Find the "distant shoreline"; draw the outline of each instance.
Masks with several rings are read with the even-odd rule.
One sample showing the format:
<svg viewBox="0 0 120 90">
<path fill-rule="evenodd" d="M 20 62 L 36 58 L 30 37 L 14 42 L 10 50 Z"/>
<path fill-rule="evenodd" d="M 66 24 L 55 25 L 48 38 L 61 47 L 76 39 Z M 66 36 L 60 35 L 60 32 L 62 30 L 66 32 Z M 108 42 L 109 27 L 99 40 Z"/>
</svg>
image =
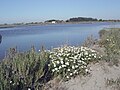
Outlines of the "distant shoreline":
<svg viewBox="0 0 120 90">
<path fill-rule="evenodd" d="M 64 24 L 87 24 L 100 23 L 108 22 L 109 23 L 119 23 L 120 21 L 115 22 L 111 21 L 84 21 L 80 22 L 68 22 L 56 23 L 52 24 L 54 23 L 46 23 L 32 24 L 18 24 L 20 25 L 12 24 L 5 24 L 7 25 L 2 24 L 0 25 L 0 29 L 5 28 L 12 28 L 16 27 L 29 26 L 38 26 L 51 25 Z"/>
</svg>

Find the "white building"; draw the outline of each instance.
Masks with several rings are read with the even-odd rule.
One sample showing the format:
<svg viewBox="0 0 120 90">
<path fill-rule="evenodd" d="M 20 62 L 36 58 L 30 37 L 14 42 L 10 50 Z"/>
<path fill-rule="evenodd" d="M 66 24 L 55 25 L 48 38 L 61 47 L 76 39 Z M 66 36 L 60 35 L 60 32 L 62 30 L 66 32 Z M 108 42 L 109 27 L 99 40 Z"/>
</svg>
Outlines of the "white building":
<svg viewBox="0 0 120 90">
<path fill-rule="evenodd" d="M 57 22 L 55 21 L 50 22 L 53 24 L 54 24 Z"/>
</svg>

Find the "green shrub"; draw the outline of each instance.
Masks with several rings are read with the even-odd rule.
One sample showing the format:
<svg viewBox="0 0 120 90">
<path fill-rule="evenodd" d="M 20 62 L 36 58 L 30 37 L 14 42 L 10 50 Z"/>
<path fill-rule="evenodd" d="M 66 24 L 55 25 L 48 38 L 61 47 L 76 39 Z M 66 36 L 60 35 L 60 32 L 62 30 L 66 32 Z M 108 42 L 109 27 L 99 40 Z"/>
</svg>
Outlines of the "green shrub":
<svg viewBox="0 0 120 90">
<path fill-rule="evenodd" d="M 29 51 L 24 53 L 20 53 L 14 52 L 16 53 L 12 52 L 16 50 L 13 47 L 13 49 L 11 48 L 7 57 L 7 58 L 4 59 L 0 64 L 0 90 L 25 90 L 29 88 L 35 88 L 37 89 L 41 87 L 39 79 L 44 76 L 45 70 L 44 68 L 46 63 L 47 63 L 48 59 L 48 53 L 44 51 L 38 52 L 40 53 L 35 52 L 35 49 L 33 48 Z M 42 84 L 44 84 L 43 82 Z"/>
<path fill-rule="evenodd" d="M 100 39 L 101 37 L 100 44 L 101 45 L 105 48 L 105 51 L 106 55 L 104 56 L 106 60 L 110 62 L 115 65 L 117 65 L 119 61 L 120 55 L 120 29 L 118 28 L 113 28 L 105 31 L 104 32 L 101 36 Z"/>
</svg>

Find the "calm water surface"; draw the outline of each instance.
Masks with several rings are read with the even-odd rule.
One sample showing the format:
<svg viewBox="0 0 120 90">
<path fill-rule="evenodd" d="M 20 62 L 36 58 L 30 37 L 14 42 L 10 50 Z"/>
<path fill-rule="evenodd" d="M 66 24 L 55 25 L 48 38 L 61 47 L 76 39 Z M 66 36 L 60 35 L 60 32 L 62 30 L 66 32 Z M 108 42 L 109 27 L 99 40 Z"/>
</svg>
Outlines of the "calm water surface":
<svg viewBox="0 0 120 90">
<path fill-rule="evenodd" d="M 33 44 L 36 48 L 36 50 L 39 50 L 42 45 L 46 47 L 46 49 L 51 49 L 51 48 L 60 46 L 65 44 L 72 45 L 80 45 L 88 36 L 92 35 L 96 38 L 99 38 L 98 32 L 102 29 L 104 28 L 115 27 L 120 27 L 120 23 L 107 23 L 103 22 L 105 23 L 101 23 L 85 24 L 67 24 L 55 25 L 37 26 L 30 26 L 22 27 L 8 28 L 0 29 L 0 35 L 2 36 L 2 40 L 0 42 L 0 58 L 1 60 L 4 56 L 6 51 L 7 50 L 11 47 L 17 47 L 19 51 L 26 51 L 30 49 Z"/>
</svg>

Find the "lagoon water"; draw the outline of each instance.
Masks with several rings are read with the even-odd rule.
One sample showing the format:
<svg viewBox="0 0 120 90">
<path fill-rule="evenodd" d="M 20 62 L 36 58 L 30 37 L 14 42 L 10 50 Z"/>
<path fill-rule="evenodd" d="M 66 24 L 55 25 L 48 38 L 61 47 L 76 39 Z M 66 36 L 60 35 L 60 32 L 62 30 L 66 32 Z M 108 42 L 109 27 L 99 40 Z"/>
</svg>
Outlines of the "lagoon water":
<svg viewBox="0 0 120 90">
<path fill-rule="evenodd" d="M 39 50 L 41 46 L 43 46 L 47 49 L 51 49 L 51 48 L 60 46 L 65 44 L 70 45 L 74 45 L 76 46 L 82 44 L 87 37 L 93 35 L 96 39 L 99 38 L 98 32 L 102 29 L 105 28 L 109 28 L 120 27 L 120 23 L 114 23 L 102 22 L 104 23 L 100 23 L 82 24 L 61 24 L 53 25 L 35 26 L 26 26 L 22 27 L 6 28 L 1 28 L 0 30 L 0 34 L 2 37 L 0 41 L 0 59 L 4 58 L 6 51 L 11 47 L 16 47 L 17 45 L 18 50 L 22 52 L 25 51 L 30 50 L 31 46 L 35 45 L 36 50 Z"/>
</svg>

